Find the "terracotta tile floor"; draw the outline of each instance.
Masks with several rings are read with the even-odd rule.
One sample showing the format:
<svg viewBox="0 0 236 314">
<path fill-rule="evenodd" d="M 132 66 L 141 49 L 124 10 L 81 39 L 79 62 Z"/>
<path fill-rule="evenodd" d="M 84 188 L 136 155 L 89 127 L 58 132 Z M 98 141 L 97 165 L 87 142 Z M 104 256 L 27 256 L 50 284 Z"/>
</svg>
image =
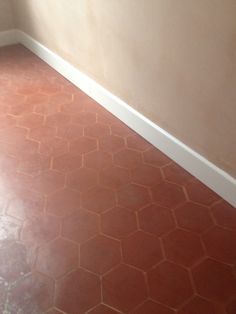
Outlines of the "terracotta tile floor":
<svg viewBox="0 0 236 314">
<path fill-rule="evenodd" d="M 0 252 L 0 313 L 15 314 L 65 313 L 70 314 L 113 314 L 117 313 L 150 314 L 236 314 L 236 210 L 140 137 L 31 53 L 21 46 L 13 46 L 0 49 Z"/>
</svg>

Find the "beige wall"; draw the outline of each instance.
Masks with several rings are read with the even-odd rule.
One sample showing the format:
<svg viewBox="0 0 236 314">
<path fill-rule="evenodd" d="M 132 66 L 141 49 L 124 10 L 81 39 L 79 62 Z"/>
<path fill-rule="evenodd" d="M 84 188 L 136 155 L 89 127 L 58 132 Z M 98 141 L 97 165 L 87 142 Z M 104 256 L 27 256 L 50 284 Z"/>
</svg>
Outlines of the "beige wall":
<svg viewBox="0 0 236 314">
<path fill-rule="evenodd" d="M 189 146 L 232 175 L 236 177 L 236 0 L 230 0 L 105 0 L 14 0 L 17 11 L 17 23 L 20 28 L 69 61 L 118 96 Z"/>
<path fill-rule="evenodd" d="M 0 31 L 3 31 L 11 29 L 14 27 L 13 18 L 12 13 L 11 0 L 0 0 Z"/>
</svg>

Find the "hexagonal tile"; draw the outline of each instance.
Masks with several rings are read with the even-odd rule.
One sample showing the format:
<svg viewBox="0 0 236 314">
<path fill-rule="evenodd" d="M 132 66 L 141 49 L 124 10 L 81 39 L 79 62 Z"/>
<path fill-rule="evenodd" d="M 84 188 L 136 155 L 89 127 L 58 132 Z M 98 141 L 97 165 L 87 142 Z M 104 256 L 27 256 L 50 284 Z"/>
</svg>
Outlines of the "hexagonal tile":
<svg viewBox="0 0 236 314">
<path fill-rule="evenodd" d="M 113 309 L 102 304 L 100 305 L 88 312 L 88 314 L 119 314 L 119 312 L 118 312 Z"/>
<path fill-rule="evenodd" d="M 69 314 L 73 314 L 75 313 L 82 314 L 99 304 L 101 300 L 101 290 L 99 277 L 84 270 L 80 269 L 72 272 L 68 275 L 59 280 L 56 285 L 56 299 L 55 303 L 57 308 Z"/>
<path fill-rule="evenodd" d="M 26 155 L 20 160 L 18 170 L 19 171 L 26 174 L 31 175 L 38 175 L 43 171 L 49 170 L 50 166 L 50 157 L 41 154 L 35 153 L 34 154 L 30 154 Z"/>
<path fill-rule="evenodd" d="M 93 152 L 92 152 L 85 155 L 84 159 L 84 163 L 85 167 L 90 168 L 96 170 L 101 170 L 110 166 L 111 166 L 112 162 L 112 158 L 110 154 L 105 152 L 97 151 Z"/>
<path fill-rule="evenodd" d="M 27 262 L 26 251 L 26 249 L 24 245 L 17 243 L 13 243 L 12 245 L 5 247 L 1 248 L 0 253 L 0 276 L 9 282 L 13 282 L 17 280 L 21 277 L 30 272 L 30 268 Z"/>
<path fill-rule="evenodd" d="M 105 136 L 99 139 L 99 149 L 102 151 L 108 152 L 115 153 L 123 149 L 125 145 L 124 139 L 118 136 L 114 135 L 107 135 L 109 136 Z"/>
<path fill-rule="evenodd" d="M 54 284 L 53 280 L 41 274 L 34 273 L 24 277 L 20 280 L 13 286 L 9 295 L 9 301 L 7 310 L 11 313 L 15 313 L 17 312 L 26 314 L 37 313 L 42 313 L 48 310 L 52 306 L 53 302 L 54 288 Z"/>
<path fill-rule="evenodd" d="M 133 149 L 137 150 L 143 152 L 141 151 L 145 151 L 149 148 L 153 146 L 138 134 L 134 134 L 134 135 L 127 137 L 127 147 Z"/>
<path fill-rule="evenodd" d="M 39 175 L 35 177 L 32 186 L 33 184 L 33 188 L 39 192 L 46 194 L 49 194 L 63 187 L 65 183 L 65 178 L 63 174 L 53 170 L 49 170 L 43 172 Z"/>
<path fill-rule="evenodd" d="M 178 310 L 178 314 L 187 314 L 196 313 L 207 314 L 211 313 L 218 314 L 223 314 L 223 313 L 219 308 L 217 305 L 212 302 L 206 300 L 200 297 L 197 296 L 192 299 L 179 311 Z"/>
<path fill-rule="evenodd" d="M 68 153 L 69 148 L 69 144 L 68 141 L 60 138 L 56 138 L 55 136 L 55 138 L 44 141 L 43 140 L 40 144 L 39 151 L 40 153 L 51 157 L 55 157 L 60 156 L 64 154 Z"/>
<path fill-rule="evenodd" d="M 59 216 L 62 216 L 69 215 L 80 208 L 80 196 L 78 192 L 67 188 L 62 188 L 64 189 L 59 190 L 48 197 L 47 202 L 46 211 L 51 214 Z"/>
<path fill-rule="evenodd" d="M 150 297 L 155 300 L 161 303 L 171 307 L 178 307 L 186 301 L 193 295 L 193 291 L 190 280 L 189 275 L 187 270 L 175 264 L 168 262 L 163 262 L 155 268 L 148 272 L 148 280 L 150 292 Z"/>
<path fill-rule="evenodd" d="M 41 141 L 42 139 L 46 140 L 54 138 L 56 134 L 56 128 L 51 127 L 47 126 L 40 126 L 42 127 L 37 127 L 30 130 L 29 134 L 29 138 L 30 138 L 37 141 Z"/>
<path fill-rule="evenodd" d="M 164 206 L 170 208 L 174 208 L 186 201 L 184 193 L 182 187 L 179 186 L 171 183 L 165 182 L 164 182 L 157 184 L 152 190 L 152 195 L 155 202 L 161 206 Z"/>
<path fill-rule="evenodd" d="M 28 129 L 42 126 L 44 120 L 44 116 L 40 114 L 34 113 L 29 113 L 19 117 L 18 121 L 18 125 L 23 127 L 30 128 Z"/>
<path fill-rule="evenodd" d="M 44 246 L 39 249 L 36 264 L 36 268 L 39 272 L 44 274 L 55 279 L 56 279 L 64 275 L 78 266 L 78 246 L 65 239 L 58 238 L 52 242 Z"/>
<path fill-rule="evenodd" d="M 126 168 L 131 169 L 138 167 L 141 163 L 142 162 L 141 155 L 139 152 L 129 149 L 123 149 L 115 154 L 114 157 L 114 164 L 118 165 L 118 166 Z"/>
<path fill-rule="evenodd" d="M 78 169 L 82 166 L 82 156 L 78 154 L 75 155 L 71 154 L 63 154 L 63 155 L 56 157 L 53 159 L 53 163 L 52 168 L 55 170 L 62 172 L 71 172 Z"/>
<path fill-rule="evenodd" d="M 143 164 L 138 167 L 134 169 L 131 170 L 131 178 L 133 182 L 141 185 L 153 187 L 152 186 L 159 183 L 162 181 L 162 176 L 160 170 L 154 167 L 147 165 Z"/>
<path fill-rule="evenodd" d="M 132 233 L 137 229 L 137 225 L 135 213 L 131 212 L 128 210 L 124 208 L 120 207 L 116 207 L 112 209 L 101 215 L 101 226 L 102 232 L 115 238 L 120 239 L 127 236 Z"/>
<path fill-rule="evenodd" d="M 36 248 L 41 245 L 54 239 L 59 235 L 60 231 L 60 221 L 53 216 L 47 215 L 42 215 L 40 216 L 32 218 L 34 219 L 27 220 L 23 227 L 21 234 L 21 241 L 28 247 L 32 246 Z"/>
<path fill-rule="evenodd" d="M 22 224 L 19 220 L 12 217 L 7 216 L 3 215 L 5 216 L 0 216 L 0 248 L 4 247 L 5 246 L 10 244 L 8 243 L 12 243 L 18 240 L 19 240 L 19 235 L 22 225 Z"/>
<path fill-rule="evenodd" d="M 176 228 L 173 216 L 170 210 L 167 209 L 154 204 L 153 204 L 149 206 L 144 208 L 139 212 L 138 213 L 139 224 L 141 229 L 145 231 L 156 235 L 159 236 L 168 232 Z"/>
<path fill-rule="evenodd" d="M 75 140 L 70 143 L 70 152 L 74 154 L 78 154 L 87 153 L 93 151 L 97 149 L 97 143 L 95 139 L 93 139 L 86 137 L 82 137 Z"/>
<path fill-rule="evenodd" d="M 208 231 L 208 232 L 204 234 L 203 239 L 205 246 L 210 257 L 226 263 L 233 264 L 236 262 L 236 250 L 235 246 L 236 242 L 236 233 L 235 231 L 227 230 L 224 229 L 216 226 Z"/>
<path fill-rule="evenodd" d="M 36 192 L 26 189 L 17 189 L 19 190 L 15 190 L 13 194 L 9 197 L 9 199 L 7 207 L 7 213 L 19 219 L 25 220 L 24 219 L 36 216 L 43 212 L 45 205 L 45 199 L 40 193 Z"/>
<path fill-rule="evenodd" d="M 172 163 L 164 167 L 163 168 L 163 172 L 166 180 L 178 184 L 183 185 L 189 182 L 195 178 L 176 163 Z"/>
<path fill-rule="evenodd" d="M 121 260 L 121 252 L 120 245 L 119 241 L 114 240 L 101 235 L 89 240 L 81 245 L 80 252 L 81 256 L 80 257 L 80 266 L 85 268 L 95 273 L 102 274 L 106 273 L 108 271 L 112 268 L 119 264 Z"/>
<path fill-rule="evenodd" d="M 83 127 L 77 124 L 73 124 L 71 123 L 69 124 L 63 125 L 58 128 L 57 132 L 57 136 L 64 139 L 72 141 L 72 140 L 76 140 L 83 136 Z"/>
<path fill-rule="evenodd" d="M 136 134 L 134 131 L 129 128 L 129 127 L 119 120 L 117 120 L 111 127 L 112 134 L 117 135 L 123 137 L 130 136 Z"/>
<path fill-rule="evenodd" d="M 77 114 L 72 116 L 72 122 L 76 124 L 85 125 L 83 126 L 92 125 L 96 123 L 96 114 L 92 112 L 81 112 Z"/>
<path fill-rule="evenodd" d="M 56 127 L 60 127 L 69 124 L 71 119 L 70 115 L 60 112 L 55 113 L 51 114 L 46 117 L 45 125 L 47 126 Z"/>
<path fill-rule="evenodd" d="M 217 194 L 204 185 L 204 184 L 197 180 L 193 180 L 195 181 L 190 182 L 186 185 L 186 189 L 190 200 L 194 201 L 203 205 L 209 206 L 210 205 L 219 200 L 220 198 Z"/>
<path fill-rule="evenodd" d="M 123 258 L 125 263 L 136 267 L 146 271 L 155 265 L 163 259 L 162 251 L 161 249 L 160 240 L 156 236 L 145 233 L 142 231 L 137 231 L 137 232 L 126 238 L 122 241 L 122 246 Z"/>
<path fill-rule="evenodd" d="M 104 276 L 102 284 L 103 288 L 103 300 L 105 304 L 109 305 L 114 308 L 123 312 L 127 312 L 132 310 L 144 301 L 147 297 L 147 293 L 144 276 L 141 272 L 125 265 L 121 265 L 116 268 Z"/>
<path fill-rule="evenodd" d="M 69 173 L 67 177 L 67 183 L 68 187 L 72 188 L 81 192 L 89 189 L 96 185 L 97 181 L 97 174 L 93 170 L 85 168 L 80 168 L 80 169 Z"/>
<path fill-rule="evenodd" d="M 166 307 L 165 306 L 150 300 L 149 300 L 145 302 L 135 310 L 130 313 L 133 314 L 168 314 L 172 314 L 176 313 L 172 310 Z"/>
<path fill-rule="evenodd" d="M 205 254 L 199 237 L 194 234 L 193 233 L 177 229 L 169 234 L 163 238 L 163 244 L 167 259 L 168 259 L 177 264 L 180 264 L 187 267 L 191 266 L 201 259 Z"/>
<path fill-rule="evenodd" d="M 75 100 L 74 98 L 71 102 L 61 105 L 61 112 L 74 115 L 75 114 L 81 112 L 84 108 L 83 103 L 80 102 Z M 68 86 L 71 87 L 71 85 Z"/>
<path fill-rule="evenodd" d="M 130 178 L 129 174 L 126 169 L 115 166 L 112 166 L 108 168 L 101 171 L 99 175 L 99 180 L 102 185 L 115 189 L 119 188 L 129 183 L 130 183 Z"/>
<path fill-rule="evenodd" d="M 206 260 L 202 262 L 193 269 L 192 273 L 196 288 L 199 295 L 213 301 L 219 302 L 220 301 L 226 301 L 230 299 L 234 295 L 236 291 L 236 281 L 231 267 L 216 261 L 210 259 L 206 259 Z"/>
<path fill-rule="evenodd" d="M 69 239 L 79 243 L 81 243 L 95 236 L 99 231 L 99 218 L 97 215 L 90 212 L 86 210 L 78 210 L 78 211 L 69 217 L 68 217 L 63 220 L 62 231 L 62 236 Z"/>
<path fill-rule="evenodd" d="M 115 206 L 115 194 L 112 190 L 98 186 L 97 186 L 86 192 L 82 195 L 82 207 L 89 210 L 99 213 L 103 212 Z"/>
<path fill-rule="evenodd" d="M 222 200 L 220 203 L 218 203 L 212 207 L 212 212 L 217 223 L 219 225 L 223 227 L 231 229 L 236 230 L 236 213 L 235 208 L 226 202 Z"/>
<path fill-rule="evenodd" d="M 58 93 L 54 93 L 56 94 L 49 97 L 49 104 L 54 104 L 61 105 L 66 104 L 72 101 L 72 95 L 70 93 L 60 92 L 56 92 Z"/>
<path fill-rule="evenodd" d="M 166 155 L 159 150 L 154 147 L 149 148 L 147 151 L 143 153 L 144 161 L 148 164 L 159 167 L 161 167 L 170 163 L 172 161 Z"/>
<path fill-rule="evenodd" d="M 179 226 L 185 229 L 196 232 L 200 233 L 208 229 L 212 226 L 213 226 L 213 222 L 211 218 L 209 209 L 206 207 L 199 204 L 197 204 L 190 202 L 188 202 L 183 205 L 175 209 L 175 215 Z"/>
<path fill-rule="evenodd" d="M 150 199 L 149 195 L 148 190 L 142 187 L 135 184 L 129 184 L 129 185 L 122 187 L 117 193 L 118 200 L 118 204 L 123 207 L 125 207 L 131 210 L 138 210 L 146 205 L 150 204 Z"/>
<path fill-rule="evenodd" d="M 94 123 L 93 125 L 87 126 L 85 127 L 84 131 L 86 136 L 94 137 L 97 138 L 105 136 L 110 134 L 110 130 L 108 126 L 100 123 Z"/>
</svg>

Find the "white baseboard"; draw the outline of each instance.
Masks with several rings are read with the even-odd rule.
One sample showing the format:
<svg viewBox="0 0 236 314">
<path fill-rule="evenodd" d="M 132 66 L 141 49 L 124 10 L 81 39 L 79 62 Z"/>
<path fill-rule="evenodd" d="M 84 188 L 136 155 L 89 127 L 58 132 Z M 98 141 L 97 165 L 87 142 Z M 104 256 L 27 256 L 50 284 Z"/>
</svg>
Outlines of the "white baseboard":
<svg viewBox="0 0 236 314">
<path fill-rule="evenodd" d="M 12 30 L 1 31 L 0 34 L 0 47 L 1 47 L 18 43 L 17 35 L 18 31 L 15 29 L 10 29 Z"/>
<path fill-rule="evenodd" d="M 69 63 L 22 31 L 15 31 L 15 41 L 21 43 L 65 77 L 92 98 L 122 121 L 156 147 L 197 178 L 231 204 L 236 207 L 236 180 L 227 173 L 187 146 L 176 138 L 161 128 L 131 107 L 126 103 L 114 95 L 83 73 Z"/>
</svg>

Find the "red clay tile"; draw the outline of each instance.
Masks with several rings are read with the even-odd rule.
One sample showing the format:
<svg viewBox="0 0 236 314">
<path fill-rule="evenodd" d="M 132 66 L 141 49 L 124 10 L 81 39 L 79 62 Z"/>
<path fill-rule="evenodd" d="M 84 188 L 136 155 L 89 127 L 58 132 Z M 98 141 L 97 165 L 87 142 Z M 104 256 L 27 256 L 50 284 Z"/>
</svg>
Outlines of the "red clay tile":
<svg viewBox="0 0 236 314">
<path fill-rule="evenodd" d="M 19 311 L 25 314 L 40 313 L 54 314 L 117 313 L 170 314 L 185 313 L 234 314 L 236 289 L 235 271 L 234 234 L 236 230 L 235 215 L 233 208 L 115 117 L 21 45 L 0 48 L 0 170 L 1 174 L 0 189 L 0 272 L 11 281 L 17 280 L 12 286 L 3 280 L 0 284 L 0 312 L 14 313 Z M 205 254 L 212 256 L 212 263 L 201 261 L 202 250 L 199 237 L 204 245 Z M 91 270 L 79 269 L 79 254 L 78 250 L 81 245 L 81 264 Z M 35 266 L 47 276 L 34 273 Z M 165 257 L 163 263 L 159 240 Z M 193 277 L 191 282 L 197 287 L 191 288 L 189 276 Z M 97 276 L 92 272 L 98 272 L 102 277 Z M 103 293 L 100 286 L 103 279 Z M 53 290 L 57 285 L 56 296 Z M 193 290 L 199 294 L 193 296 Z M 144 273 L 150 267 L 148 274 Z M 120 246 L 122 242 L 123 253 Z"/>
<path fill-rule="evenodd" d="M 122 241 L 122 251 L 123 255 L 124 263 L 131 265 L 146 271 L 161 261 L 163 258 L 162 252 L 160 244 L 160 240 L 156 236 L 145 233 L 142 231 L 137 231 L 137 232 L 126 238 Z"/>
<path fill-rule="evenodd" d="M 173 216 L 170 210 L 167 209 L 154 204 L 153 204 L 149 206 L 142 209 L 142 210 L 138 212 L 138 216 L 140 228 L 145 231 L 156 235 L 159 236 L 166 233 L 176 228 Z"/>
<path fill-rule="evenodd" d="M 192 272 L 193 273 L 193 277 L 197 291 L 199 295 L 213 301 L 226 301 L 230 299 L 236 292 L 236 281 L 232 269 L 228 266 L 222 263 L 209 259 L 207 259 L 194 268 Z"/>
<path fill-rule="evenodd" d="M 147 165 L 145 165 L 143 164 L 136 168 L 131 170 L 131 178 L 133 182 L 141 185 L 153 187 L 152 186 L 159 183 L 162 181 L 162 178 L 160 170 L 154 167 Z"/>
<path fill-rule="evenodd" d="M 45 203 L 45 201 L 44 197 L 40 194 L 36 192 L 26 189 L 18 189 L 14 191 L 9 198 L 7 209 L 7 213 L 10 215 L 22 220 L 36 216 L 43 212 Z"/>
<path fill-rule="evenodd" d="M 163 168 L 163 172 L 166 180 L 178 184 L 183 185 L 193 180 L 194 178 L 191 174 L 186 171 L 181 167 L 178 165 L 174 163 L 172 163 L 164 167 Z"/>
<path fill-rule="evenodd" d="M 125 143 L 123 138 L 118 136 L 112 135 L 107 135 L 109 136 L 105 136 L 99 139 L 99 149 L 102 151 L 115 153 L 123 149 L 124 147 L 124 143 Z"/>
<path fill-rule="evenodd" d="M 87 153 L 96 150 L 97 146 L 97 144 L 96 140 L 91 138 L 85 137 L 80 137 L 79 139 L 75 140 L 70 143 L 70 153 L 74 154 L 78 154 Z"/>
<path fill-rule="evenodd" d="M 153 146 L 138 134 L 134 134 L 134 135 L 127 137 L 127 147 L 133 149 L 137 150 L 143 152 L 141 151 L 145 151 L 149 148 Z"/>
<path fill-rule="evenodd" d="M 150 149 L 143 153 L 144 161 L 148 164 L 158 167 L 161 167 L 170 163 L 172 161 L 167 156 L 160 151 L 154 147 L 151 147 Z"/>
<path fill-rule="evenodd" d="M 93 170 L 85 168 L 80 168 L 80 169 L 69 173 L 67 177 L 67 186 L 71 188 L 77 190 L 81 192 L 85 191 L 91 188 L 96 185 L 97 179 L 97 174 Z"/>
<path fill-rule="evenodd" d="M 149 195 L 148 190 L 142 187 L 135 184 L 130 184 L 128 185 L 123 187 L 117 192 L 118 202 L 119 205 L 128 209 L 133 210 L 138 210 L 146 205 L 150 204 L 150 199 Z"/>
<path fill-rule="evenodd" d="M 57 136 L 64 139 L 72 141 L 72 140 L 76 140 L 83 136 L 83 127 L 77 124 L 73 124 L 72 123 L 64 125 L 63 125 L 59 127 L 58 128 L 57 132 Z"/>
<path fill-rule="evenodd" d="M 13 282 L 17 280 L 21 277 L 30 272 L 30 268 L 27 262 L 27 258 L 26 249 L 24 245 L 18 243 L 14 243 L 6 247 L 1 248 L 0 253 L 0 276 L 8 282 Z"/>
<path fill-rule="evenodd" d="M 170 309 L 165 306 L 150 300 L 148 300 L 143 304 L 133 311 L 132 310 L 131 314 L 172 314 L 176 313 L 174 311 Z"/>
<path fill-rule="evenodd" d="M 171 183 L 164 182 L 157 184 L 152 190 L 152 195 L 155 202 L 161 206 L 167 207 L 170 208 L 174 208 L 181 204 L 185 202 L 185 196 L 182 187 L 179 186 Z"/>
<path fill-rule="evenodd" d="M 211 190 L 200 182 L 201 181 L 195 180 L 191 182 L 190 182 L 186 185 L 186 189 L 190 200 L 191 200 L 206 206 L 212 205 L 212 204 L 220 199 L 218 195 Z"/>
<path fill-rule="evenodd" d="M 139 152 L 133 150 L 127 149 L 123 149 L 115 154 L 114 157 L 114 164 L 118 166 L 126 168 L 131 169 L 138 167 L 141 163 L 142 162 L 141 155 Z"/>
<path fill-rule="evenodd" d="M 200 297 L 196 296 L 185 305 L 181 310 L 176 313 L 181 314 L 196 314 L 208 314 L 212 313 L 217 314 L 222 314 L 224 313 L 223 310 L 219 309 L 217 305 Z"/>
<path fill-rule="evenodd" d="M 99 175 L 99 180 L 102 185 L 115 189 L 119 188 L 129 183 L 130 183 L 130 178 L 129 174 L 126 169 L 115 166 L 112 166 L 108 168 L 101 171 Z"/>
<path fill-rule="evenodd" d="M 65 218 L 63 222 L 62 229 L 62 236 L 69 239 L 79 243 L 83 242 L 93 237 L 98 234 L 99 230 L 99 219 L 97 215 L 85 210 L 79 210 L 69 217 Z"/>
<path fill-rule="evenodd" d="M 223 227 L 231 229 L 236 230 L 236 212 L 235 208 L 226 202 L 222 200 L 222 201 L 218 203 L 212 207 L 212 212 L 217 224 Z"/>
<path fill-rule="evenodd" d="M 137 227 L 136 217 L 134 213 L 124 208 L 120 207 L 115 207 L 101 215 L 101 229 L 103 233 L 118 239 L 121 239 L 136 231 Z"/>
<path fill-rule="evenodd" d="M 199 204 L 197 204 L 190 202 L 188 202 L 183 205 L 179 207 L 175 210 L 175 215 L 179 226 L 185 229 L 199 233 L 201 233 L 206 230 L 213 226 L 213 222 L 208 208 Z"/>
<path fill-rule="evenodd" d="M 113 191 L 107 188 L 104 188 L 99 186 L 91 189 L 84 193 L 83 192 L 82 199 L 82 207 L 85 209 L 99 213 L 103 212 L 115 206 L 115 195 Z"/>
<path fill-rule="evenodd" d="M 169 234 L 163 238 L 163 244 L 167 259 L 177 264 L 180 264 L 187 267 L 191 266 L 201 259 L 205 254 L 199 237 L 194 234 L 193 233 L 177 229 Z"/>
<path fill-rule="evenodd" d="M 73 269 L 77 268 L 78 264 L 78 246 L 65 239 L 58 238 L 52 242 L 46 245 L 41 247 L 38 252 L 38 255 L 36 263 L 36 267 L 37 271 L 55 279 L 59 278 Z"/>
<path fill-rule="evenodd" d="M 99 304 L 101 300 L 101 290 L 99 277 L 84 270 L 78 268 L 78 270 L 71 272 L 68 276 L 64 277 L 57 282 L 56 287 L 56 299 L 55 303 L 57 308 L 69 314 L 84 314 L 85 312 Z"/>
<path fill-rule="evenodd" d="M 127 313 L 127 312 L 132 310 L 144 301 L 147 297 L 147 293 L 144 276 L 141 272 L 130 267 L 125 265 L 120 265 L 115 269 L 110 272 L 103 277 L 102 285 L 103 289 L 103 299 L 104 303 L 116 309 Z"/>
<path fill-rule="evenodd" d="M 148 272 L 148 280 L 150 292 L 150 297 L 156 301 L 171 307 L 178 307 L 186 301 L 192 296 L 193 292 L 189 276 L 187 270 L 175 264 L 168 262 L 163 262 L 155 268 Z"/>
<path fill-rule="evenodd" d="M 105 136 L 110 134 L 110 130 L 108 126 L 100 123 L 96 123 L 90 126 L 86 126 L 84 130 L 85 137 L 86 136 L 97 138 Z"/>
<path fill-rule="evenodd" d="M 81 245 L 80 252 L 81 255 L 80 260 L 80 266 L 89 270 L 95 273 L 101 274 L 105 273 L 120 263 L 121 259 L 121 250 L 119 241 L 114 240 L 101 235 L 89 240 Z"/>
<path fill-rule="evenodd" d="M 203 239 L 208 255 L 213 258 L 222 262 L 231 264 L 235 264 L 236 262 L 236 249 L 235 245 L 236 241 L 236 231 L 226 230 L 220 227 L 216 226 L 208 231 L 208 232 L 204 234 Z"/>
<path fill-rule="evenodd" d="M 53 158 L 53 162 L 52 167 L 53 169 L 62 172 L 71 172 L 78 169 L 82 166 L 82 156 L 78 154 L 75 155 L 71 154 L 63 154 L 63 155 Z"/>
<path fill-rule="evenodd" d="M 43 172 L 39 175 L 34 178 L 33 184 L 33 188 L 39 192 L 44 194 L 48 194 L 52 193 L 57 190 L 58 190 L 64 186 L 65 182 L 65 178 L 63 174 L 53 170 L 49 170 Z"/>
<path fill-rule="evenodd" d="M 8 309 L 10 313 L 14 313 L 17 311 L 25 314 L 36 313 L 42 313 L 52 307 L 53 302 L 54 286 L 53 280 L 41 274 L 34 273 L 22 278 L 16 284 L 12 289 L 9 298 Z"/>
<path fill-rule="evenodd" d="M 118 312 L 113 309 L 102 304 L 100 305 L 88 312 L 88 314 L 118 314 L 121 312 Z"/>
<path fill-rule="evenodd" d="M 48 197 L 47 202 L 46 211 L 51 214 L 59 216 L 64 216 L 69 215 L 80 208 L 80 196 L 78 192 L 67 188 L 66 188 L 59 190 Z"/>
<path fill-rule="evenodd" d="M 93 152 L 92 152 L 85 155 L 84 159 L 84 163 L 85 167 L 90 168 L 96 170 L 101 170 L 112 165 L 112 158 L 110 154 L 105 152 L 97 151 Z"/>
</svg>

